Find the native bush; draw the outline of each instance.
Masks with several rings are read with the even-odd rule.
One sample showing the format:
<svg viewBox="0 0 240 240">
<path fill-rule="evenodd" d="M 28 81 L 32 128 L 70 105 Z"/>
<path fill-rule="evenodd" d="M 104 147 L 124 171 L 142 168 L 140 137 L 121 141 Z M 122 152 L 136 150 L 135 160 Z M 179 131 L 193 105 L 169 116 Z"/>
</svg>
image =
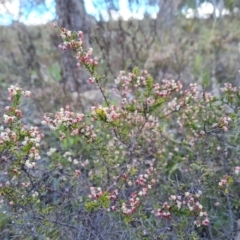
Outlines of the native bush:
<svg viewBox="0 0 240 240">
<path fill-rule="evenodd" d="M 17 86 L 12 86 L 8 89 L 10 105 L 4 109 L 0 134 L 0 152 L 1 166 L 0 185 L 2 220 L 6 226 L 2 236 L 30 239 L 111 239 L 115 238 L 130 239 L 233 239 L 236 233 L 240 202 L 238 189 L 239 179 L 239 118 L 240 88 L 227 83 L 223 87 L 219 98 L 204 90 L 199 90 L 197 84 L 190 84 L 189 89 L 184 89 L 180 81 L 168 80 L 156 82 L 147 71 L 135 67 L 131 72 L 121 71 L 115 80 L 114 98 L 110 97 L 103 85 L 105 77 L 97 73 L 98 59 L 92 56 L 93 49 L 85 49 L 82 32 L 72 32 L 65 29 L 56 27 L 64 42 L 58 47 L 63 50 L 72 49 L 78 67 L 85 67 L 90 75 L 88 83 L 94 85 L 102 94 L 104 101 L 91 107 L 86 114 L 71 111 L 69 106 L 62 108 L 54 114 L 44 114 L 42 123 L 58 134 L 61 142 L 73 149 L 55 148 L 45 149 L 41 145 L 44 135 L 39 128 L 24 125 L 22 120 L 21 97 L 30 97 L 30 93 Z M 84 153 L 75 149 L 84 148 Z"/>
</svg>

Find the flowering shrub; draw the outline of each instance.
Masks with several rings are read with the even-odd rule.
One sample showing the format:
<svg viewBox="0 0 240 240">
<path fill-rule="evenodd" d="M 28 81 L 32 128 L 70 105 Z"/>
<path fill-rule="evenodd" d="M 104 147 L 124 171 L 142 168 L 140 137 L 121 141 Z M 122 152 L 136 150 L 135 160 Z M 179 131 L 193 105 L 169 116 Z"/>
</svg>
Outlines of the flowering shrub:
<svg viewBox="0 0 240 240">
<path fill-rule="evenodd" d="M 111 99 L 103 87 L 104 77 L 97 74 L 98 59 L 92 56 L 93 49 L 85 49 L 82 32 L 72 32 L 63 28 L 57 29 L 64 42 L 58 47 L 63 50 L 72 49 L 76 60 L 76 65 L 84 67 L 90 72 L 90 78 L 86 81 L 96 86 L 102 94 L 104 102 L 91 107 L 87 114 L 71 112 L 69 105 L 54 114 L 44 114 L 42 124 L 59 133 L 61 142 L 76 139 L 73 144 L 86 144 L 90 150 L 87 157 L 70 151 L 64 153 L 61 148 L 57 149 L 51 148 L 45 153 L 44 148 L 39 145 L 44 136 L 37 127 L 26 127 L 21 120 L 22 116 L 20 100 L 22 96 L 28 97 L 30 92 L 24 91 L 18 86 L 10 86 L 9 91 L 9 100 L 12 105 L 5 108 L 0 135 L 1 168 L 0 191 L 3 214 L 11 223 L 11 231 L 20 236 L 33 236 L 40 239 L 111 239 L 115 237 L 124 237 L 128 239 L 232 239 L 235 235 L 239 204 L 239 192 L 234 192 L 237 188 L 240 168 L 238 160 L 239 154 L 237 146 L 239 139 L 239 116 L 240 88 L 227 84 L 221 89 L 222 95 L 220 99 L 205 91 L 199 91 L 197 84 L 190 84 L 189 89 L 183 89 L 182 83 L 168 80 L 156 83 L 147 71 L 134 68 L 132 72 L 121 71 L 116 80 L 115 99 Z M 228 230 L 223 228 L 227 224 Z"/>
</svg>

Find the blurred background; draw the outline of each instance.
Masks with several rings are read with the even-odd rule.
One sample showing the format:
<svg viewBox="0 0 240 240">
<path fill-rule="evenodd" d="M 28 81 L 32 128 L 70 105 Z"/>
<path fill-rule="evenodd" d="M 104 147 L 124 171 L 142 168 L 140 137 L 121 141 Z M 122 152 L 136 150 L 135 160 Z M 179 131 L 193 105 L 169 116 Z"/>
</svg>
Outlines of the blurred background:
<svg viewBox="0 0 240 240">
<path fill-rule="evenodd" d="M 7 87 L 11 84 L 19 84 L 26 89 L 31 89 L 34 93 L 32 103 L 27 106 L 30 118 L 35 119 L 43 114 L 66 104 L 71 104 L 71 107 L 83 110 L 96 101 L 100 101 L 97 90 L 86 84 L 87 74 L 83 69 L 76 67 L 76 63 L 70 51 L 62 54 L 57 47 L 61 41 L 57 33 L 51 26 L 52 22 L 71 30 L 82 30 L 85 35 L 85 46 L 94 48 L 94 55 L 99 58 L 99 73 L 106 75 L 105 86 L 111 89 L 119 70 L 130 70 L 135 66 L 146 69 L 153 75 L 156 81 L 167 79 L 181 80 L 185 85 L 192 82 L 198 83 L 199 86 L 214 90 L 217 96 L 219 87 L 223 82 L 230 82 L 236 85 L 240 80 L 239 66 L 240 62 L 240 0 L 211 0 L 207 1 L 197 0 L 87 0 L 0 0 L 0 52 L 1 56 L 0 67 L 0 104 L 4 105 L 3 98 Z"/>
</svg>

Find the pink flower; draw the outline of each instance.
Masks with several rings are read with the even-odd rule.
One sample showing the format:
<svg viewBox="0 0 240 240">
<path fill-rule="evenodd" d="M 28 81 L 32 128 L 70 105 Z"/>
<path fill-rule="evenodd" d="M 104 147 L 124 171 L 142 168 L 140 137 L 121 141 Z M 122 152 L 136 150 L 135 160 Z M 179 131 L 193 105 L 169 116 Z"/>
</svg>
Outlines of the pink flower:
<svg viewBox="0 0 240 240">
<path fill-rule="evenodd" d="M 137 196 L 137 195 L 134 191 L 132 194 L 131 192 L 131 197 L 134 198 L 138 197 Z"/>
<path fill-rule="evenodd" d="M 29 91 L 25 91 L 24 94 L 25 97 L 29 97 L 31 94 L 31 92 Z"/>
<path fill-rule="evenodd" d="M 112 211 L 116 211 L 117 209 L 117 207 L 115 206 L 113 206 L 111 207 Z"/>
<path fill-rule="evenodd" d="M 203 225 L 208 226 L 210 222 L 208 218 L 207 218 L 203 220 L 202 223 Z"/>
<path fill-rule="evenodd" d="M 52 27 L 56 28 L 57 26 L 58 25 L 54 22 L 50 25 L 52 25 Z"/>
<path fill-rule="evenodd" d="M 75 172 L 78 176 L 82 173 L 81 172 L 80 170 L 75 170 Z"/>
</svg>

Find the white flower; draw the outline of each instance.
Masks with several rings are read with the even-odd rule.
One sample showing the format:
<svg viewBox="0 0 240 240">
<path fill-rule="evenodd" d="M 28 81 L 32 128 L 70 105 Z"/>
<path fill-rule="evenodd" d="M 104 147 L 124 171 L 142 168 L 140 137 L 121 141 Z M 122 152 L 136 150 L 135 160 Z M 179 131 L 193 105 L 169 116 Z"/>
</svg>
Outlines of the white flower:
<svg viewBox="0 0 240 240">
<path fill-rule="evenodd" d="M 191 194 L 189 192 L 185 192 L 185 196 L 187 197 Z"/>
<path fill-rule="evenodd" d="M 236 166 L 238 167 L 235 167 L 234 173 L 237 175 L 239 174 L 240 170 L 240 166 Z"/>
<path fill-rule="evenodd" d="M 48 152 L 47 153 L 48 156 L 51 156 L 55 151 L 56 153 L 56 148 L 50 148 Z"/>
<path fill-rule="evenodd" d="M 79 163 L 77 159 L 74 159 L 73 162 L 74 165 L 77 165 Z"/>
</svg>

